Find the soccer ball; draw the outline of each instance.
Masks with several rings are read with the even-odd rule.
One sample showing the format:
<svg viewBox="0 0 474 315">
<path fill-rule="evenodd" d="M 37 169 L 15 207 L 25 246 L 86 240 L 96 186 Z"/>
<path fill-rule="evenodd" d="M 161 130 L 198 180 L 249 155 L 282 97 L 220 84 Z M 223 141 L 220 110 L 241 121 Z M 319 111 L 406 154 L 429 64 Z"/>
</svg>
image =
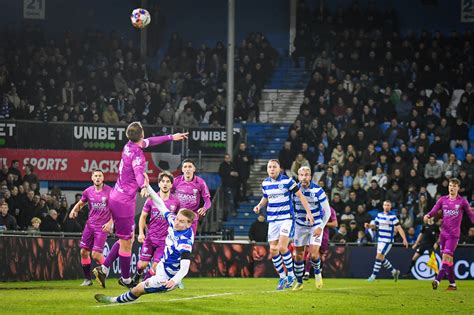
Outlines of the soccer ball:
<svg viewBox="0 0 474 315">
<path fill-rule="evenodd" d="M 132 24 L 135 28 L 143 29 L 144 28 L 151 22 L 151 16 L 149 12 L 145 9 L 142 8 L 138 8 L 133 10 L 131 15 L 130 17 Z"/>
</svg>

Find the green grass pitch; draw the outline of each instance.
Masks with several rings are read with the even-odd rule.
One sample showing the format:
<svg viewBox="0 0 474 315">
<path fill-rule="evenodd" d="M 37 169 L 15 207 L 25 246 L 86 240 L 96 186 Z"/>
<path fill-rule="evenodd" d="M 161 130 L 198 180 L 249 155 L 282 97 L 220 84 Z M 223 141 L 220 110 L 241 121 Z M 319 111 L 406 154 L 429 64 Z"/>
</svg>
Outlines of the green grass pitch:
<svg viewBox="0 0 474 315">
<path fill-rule="evenodd" d="M 93 297 L 97 292 L 109 295 L 117 295 L 125 291 L 118 285 L 116 279 L 108 279 L 107 288 L 103 289 L 94 284 L 90 287 L 79 287 L 80 281 L 18 282 L 0 283 L 0 295 L 2 299 L 1 314 L 45 314 L 49 313 L 64 314 L 147 314 L 155 313 L 170 314 L 338 314 L 393 314 L 443 314 L 447 313 L 466 314 L 474 314 L 474 281 L 458 281 L 458 291 L 446 291 L 447 281 L 443 281 L 438 291 L 432 291 L 430 281 L 401 280 L 396 283 L 392 280 L 377 280 L 372 284 L 364 280 L 348 279 L 325 279 L 323 290 L 315 290 L 313 280 L 305 281 L 303 291 L 294 292 L 290 290 L 276 291 L 277 279 L 261 278 L 257 279 L 217 278 L 189 278 L 184 281 L 185 289 L 162 294 L 150 294 L 142 297 L 133 304 L 103 305 L 96 303 Z"/>
</svg>

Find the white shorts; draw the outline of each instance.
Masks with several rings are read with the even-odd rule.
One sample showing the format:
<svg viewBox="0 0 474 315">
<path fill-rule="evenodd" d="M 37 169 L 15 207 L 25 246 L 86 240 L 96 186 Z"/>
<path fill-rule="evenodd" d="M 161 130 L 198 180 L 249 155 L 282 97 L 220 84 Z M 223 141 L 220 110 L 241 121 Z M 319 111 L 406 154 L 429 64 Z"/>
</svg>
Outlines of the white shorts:
<svg viewBox="0 0 474 315">
<path fill-rule="evenodd" d="M 290 237 L 292 236 L 293 228 L 293 220 L 289 219 L 288 220 L 284 220 L 280 221 L 270 222 L 268 226 L 268 241 L 272 241 L 279 240 L 281 234 L 282 235 Z"/>
<path fill-rule="evenodd" d="M 377 245 L 377 253 L 386 256 L 388 254 L 392 247 L 392 243 L 382 242 L 378 242 Z"/>
<path fill-rule="evenodd" d="M 165 284 L 170 278 L 165 271 L 163 263 L 160 261 L 156 268 L 155 275 L 145 280 L 145 291 L 148 293 L 162 293 L 170 291 L 174 289 L 175 288 L 167 289 L 165 286 Z"/>
<path fill-rule="evenodd" d="M 308 245 L 312 245 L 321 246 L 323 237 L 323 235 L 324 229 L 322 232 L 319 236 L 316 237 L 312 235 L 316 229 L 316 226 L 311 227 L 307 226 L 301 226 L 297 224 L 295 226 L 295 231 L 294 242 L 295 246 L 299 247 Z"/>
</svg>

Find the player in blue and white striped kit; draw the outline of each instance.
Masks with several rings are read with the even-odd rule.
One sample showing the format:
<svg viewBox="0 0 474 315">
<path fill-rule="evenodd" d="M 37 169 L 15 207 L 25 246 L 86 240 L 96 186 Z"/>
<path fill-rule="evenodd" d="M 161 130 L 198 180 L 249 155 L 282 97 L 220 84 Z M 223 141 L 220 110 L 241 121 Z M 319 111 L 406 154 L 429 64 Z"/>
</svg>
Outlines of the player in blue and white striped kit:
<svg viewBox="0 0 474 315">
<path fill-rule="evenodd" d="M 310 167 L 303 166 L 298 171 L 299 186 L 303 195 L 305 196 L 310 206 L 314 220 L 314 224 L 308 224 L 305 217 L 306 212 L 299 198 L 295 198 L 295 234 L 294 241 L 296 248 L 296 255 L 294 264 L 297 282 L 293 290 L 303 290 L 304 259 L 305 247 L 309 245 L 309 252 L 311 256 L 311 264 L 314 269 L 316 289 L 321 289 L 323 284 L 320 267 L 321 263 L 319 250 L 322 242 L 324 228 L 330 217 L 331 211 L 326 194 L 323 189 L 311 180 L 312 176 Z"/>
<path fill-rule="evenodd" d="M 147 189 L 154 204 L 166 219 L 169 225 L 164 254 L 156 268 L 155 275 L 140 283 L 133 288 L 128 292 L 116 297 L 106 296 L 102 294 L 95 295 L 95 299 L 101 303 L 126 303 L 135 301 L 142 295 L 150 293 L 163 293 L 168 292 L 176 288 L 189 271 L 192 248 L 194 241 L 194 234 L 191 227 L 194 220 L 195 215 L 193 211 L 186 209 L 181 209 L 177 215 L 167 209 L 165 203 L 148 184 Z"/>
<path fill-rule="evenodd" d="M 365 223 L 365 228 L 372 227 L 370 228 L 376 227 L 378 231 L 377 236 L 377 253 L 375 262 L 371 276 L 368 279 L 369 282 L 374 281 L 382 265 L 391 272 L 396 282 L 397 281 L 400 273 L 400 271 L 394 268 L 390 262 L 385 257 L 389 252 L 392 246 L 394 239 L 394 232 L 398 231 L 403 240 L 403 244 L 407 249 L 408 243 L 403 228 L 402 228 L 398 219 L 395 215 L 389 213 L 391 209 L 391 202 L 387 200 L 383 202 L 383 213 L 379 213 L 372 223 Z"/>
<path fill-rule="evenodd" d="M 288 245 L 293 231 L 294 206 L 293 205 L 293 194 L 299 198 L 306 212 L 306 218 L 312 225 L 314 221 L 308 202 L 293 179 L 281 174 L 280 161 L 272 159 L 267 164 L 267 172 L 269 176 L 262 183 L 263 196 L 260 202 L 254 207 L 254 213 L 259 213 L 261 208 L 267 206 L 268 236 L 268 240 L 273 263 L 280 277 L 277 290 L 281 290 L 292 287 L 295 281 L 295 277 L 293 269 L 293 261 L 291 253 L 288 249 Z M 284 270 L 283 265 L 287 268 L 288 276 Z"/>
</svg>

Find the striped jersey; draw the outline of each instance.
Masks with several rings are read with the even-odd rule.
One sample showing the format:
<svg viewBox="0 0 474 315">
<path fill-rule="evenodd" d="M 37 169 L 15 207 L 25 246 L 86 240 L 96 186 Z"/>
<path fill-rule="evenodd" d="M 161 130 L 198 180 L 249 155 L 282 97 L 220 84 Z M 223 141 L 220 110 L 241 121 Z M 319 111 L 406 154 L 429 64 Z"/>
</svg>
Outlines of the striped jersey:
<svg viewBox="0 0 474 315">
<path fill-rule="evenodd" d="M 382 212 L 378 214 L 374 221 L 375 224 L 378 228 L 378 242 L 392 243 L 394 240 L 394 230 L 395 226 L 399 224 L 399 221 L 396 215 L 390 214 L 386 214 Z"/>
<path fill-rule="evenodd" d="M 176 216 L 175 214 L 167 210 L 164 214 L 169 226 L 168 230 L 168 234 L 166 240 L 166 245 L 163 256 L 161 260 L 164 266 L 164 269 L 166 273 L 170 278 L 174 276 L 180 268 L 181 254 L 187 252 L 191 253 L 194 240 L 194 235 L 191 227 L 187 229 L 182 231 L 178 231 L 174 229 L 174 220 Z"/>
<path fill-rule="evenodd" d="M 267 210 L 267 220 L 269 223 L 277 221 L 292 220 L 294 215 L 293 202 L 293 192 L 297 186 L 296 182 L 291 178 L 281 173 L 275 180 L 270 177 L 266 178 L 262 183 L 262 188 L 263 196 L 268 199 Z"/>
<path fill-rule="evenodd" d="M 326 194 L 323 189 L 312 181 L 310 181 L 310 186 L 307 188 L 303 188 L 300 183 L 298 186 L 302 193 L 306 198 L 310 206 L 311 212 L 313 214 L 314 222 L 313 226 L 320 225 L 322 222 L 323 213 L 322 212 L 322 203 L 327 200 Z M 295 199 L 295 214 L 296 224 L 300 226 L 311 226 L 309 222 L 306 222 L 306 211 L 303 206 L 299 198 L 297 196 Z"/>
</svg>

